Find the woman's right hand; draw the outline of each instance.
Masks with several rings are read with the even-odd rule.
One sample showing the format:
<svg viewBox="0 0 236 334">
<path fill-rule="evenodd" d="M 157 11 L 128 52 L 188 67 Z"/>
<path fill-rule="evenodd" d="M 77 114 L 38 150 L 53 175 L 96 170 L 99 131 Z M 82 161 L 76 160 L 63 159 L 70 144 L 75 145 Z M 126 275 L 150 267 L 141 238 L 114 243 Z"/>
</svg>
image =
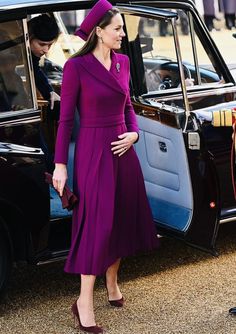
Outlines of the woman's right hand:
<svg viewBox="0 0 236 334">
<path fill-rule="evenodd" d="M 62 196 L 64 187 L 68 177 L 67 174 L 67 169 L 65 164 L 56 163 L 55 166 L 55 168 L 53 174 L 53 185 L 55 189 L 59 192 L 60 196 Z"/>
</svg>

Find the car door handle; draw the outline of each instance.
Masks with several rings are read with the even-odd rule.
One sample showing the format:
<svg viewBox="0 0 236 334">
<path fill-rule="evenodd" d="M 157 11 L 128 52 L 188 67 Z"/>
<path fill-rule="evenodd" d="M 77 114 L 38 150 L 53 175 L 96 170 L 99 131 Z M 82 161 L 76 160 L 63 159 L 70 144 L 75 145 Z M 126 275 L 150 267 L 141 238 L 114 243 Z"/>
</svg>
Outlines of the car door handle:
<svg viewBox="0 0 236 334">
<path fill-rule="evenodd" d="M 156 116 L 156 111 L 148 110 L 144 110 L 144 108 L 141 112 L 141 113 L 143 116 L 154 117 Z"/>
<path fill-rule="evenodd" d="M 158 142 L 159 144 L 159 148 L 162 152 L 166 153 L 167 151 L 167 147 L 165 142 L 158 141 L 160 142 Z"/>
</svg>

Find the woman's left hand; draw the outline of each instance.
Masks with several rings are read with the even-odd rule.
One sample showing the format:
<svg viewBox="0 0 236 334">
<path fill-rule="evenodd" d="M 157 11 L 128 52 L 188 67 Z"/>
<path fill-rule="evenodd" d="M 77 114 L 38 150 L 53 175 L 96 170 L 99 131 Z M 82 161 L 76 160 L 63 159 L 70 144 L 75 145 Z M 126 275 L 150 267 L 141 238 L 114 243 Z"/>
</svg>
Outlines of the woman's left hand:
<svg viewBox="0 0 236 334">
<path fill-rule="evenodd" d="M 111 143 L 111 144 L 113 147 L 111 149 L 113 153 L 113 154 L 117 154 L 120 156 L 124 154 L 136 141 L 138 138 L 138 133 L 136 132 L 127 132 L 118 136 L 119 140 Z"/>
</svg>

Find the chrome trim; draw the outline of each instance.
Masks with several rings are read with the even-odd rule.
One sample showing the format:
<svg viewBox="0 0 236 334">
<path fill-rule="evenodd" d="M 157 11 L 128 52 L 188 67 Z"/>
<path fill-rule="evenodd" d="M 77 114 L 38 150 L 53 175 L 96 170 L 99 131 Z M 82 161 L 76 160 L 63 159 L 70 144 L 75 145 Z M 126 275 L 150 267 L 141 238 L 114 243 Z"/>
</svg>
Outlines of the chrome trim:
<svg viewBox="0 0 236 334">
<path fill-rule="evenodd" d="M 38 266 L 48 264 L 57 262 L 66 260 L 67 256 L 65 255 L 66 256 L 62 256 L 60 257 L 54 258 L 47 260 L 43 261 L 39 261 L 36 265 Z"/>
<path fill-rule="evenodd" d="M 189 11 L 188 13 L 189 25 L 190 29 L 190 33 L 192 45 L 194 61 L 195 65 L 195 68 L 197 76 L 197 84 L 200 85 L 201 85 L 201 75 L 200 75 L 198 59 L 197 50 L 196 44 L 195 33 L 193 22 L 193 18 Z"/>
<path fill-rule="evenodd" d="M 14 124 L 24 124 L 40 122 L 41 121 L 41 117 L 39 116 L 32 116 L 34 117 L 29 117 L 22 119 L 23 118 L 17 119 L 6 121 L 0 122 L 0 127 L 13 125 Z"/>
<path fill-rule="evenodd" d="M 76 52 L 76 50 L 73 46 L 73 43 L 70 42 L 70 36 L 67 32 L 66 26 L 65 25 L 62 19 L 60 14 L 58 12 L 54 12 L 54 16 L 56 20 L 58 26 L 60 30 L 60 32 L 64 34 L 63 37 L 65 41 L 66 46 L 67 47 L 65 48 L 69 50 L 69 54 L 72 55 Z"/>
<path fill-rule="evenodd" d="M 0 123 L 2 118 L 3 119 L 7 117 L 20 117 L 24 118 L 26 116 L 24 115 L 29 115 L 31 113 L 33 115 L 34 115 L 41 112 L 41 110 L 39 109 L 35 110 L 31 108 L 29 109 L 24 109 L 17 111 L 12 111 L 14 110 L 3 112 L 0 113 Z"/>
<path fill-rule="evenodd" d="M 226 83 L 213 82 L 209 83 L 204 83 L 200 85 L 189 86 L 188 90 L 190 91 L 199 89 L 199 87 L 200 87 L 205 90 L 216 89 L 218 89 L 220 86 L 220 89 L 225 88 L 232 88 L 236 87 L 234 83 L 232 82 Z"/>
<path fill-rule="evenodd" d="M 219 223 L 222 224 L 235 221 L 236 223 L 236 217 L 229 217 L 231 218 L 226 218 L 220 219 Z"/>
<path fill-rule="evenodd" d="M 63 250 L 65 251 L 60 251 L 52 252 L 51 255 L 52 257 L 44 261 L 39 261 L 37 262 L 37 266 L 38 266 L 51 263 L 62 261 L 66 259 L 67 257 L 66 253 L 68 254 L 69 251 L 67 250 Z"/>
<path fill-rule="evenodd" d="M 29 73 L 30 85 L 33 102 L 33 107 L 34 109 L 38 109 L 37 96 L 35 82 L 33 67 L 32 59 L 31 54 L 30 47 L 29 34 L 28 30 L 27 19 L 24 19 L 22 20 L 23 24 L 23 29 L 25 41 L 25 45 L 27 60 L 28 67 Z"/>
<path fill-rule="evenodd" d="M 44 155 L 44 153 L 41 148 L 37 148 L 26 146 L 9 143 L 0 142 L 0 154 L 21 154 L 40 155 Z"/>
<path fill-rule="evenodd" d="M 226 87 L 214 89 L 214 91 L 211 89 L 206 91 L 192 92 L 194 93 L 190 92 L 188 94 L 188 98 L 192 98 L 200 96 L 202 97 L 203 96 L 205 97 L 215 95 L 222 95 L 228 93 L 236 93 L 236 86 L 232 86 L 230 87 Z"/>
<path fill-rule="evenodd" d="M 213 91 L 213 87 L 210 88 L 205 91 L 198 91 L 190 92 L 188 91 L 187 95 L 189 99 L 197 97 L 205 97 L 215 95 L 222 95 L 228 93 L 236 93 L 236 86 L 229 86 L 231 87 L 222 88 L 218 88 Z M 174 99 L 179 100 L 183 98 L 180 90 L 179 92 L 170 96 L 161 96 L 160 94 L 156 94 L 159 96 L 152 96 L 154 92 L 152 92 L 151 96 L 147 96 L 149 95 L 147 94 L 142 95 L 143 99 L 155 99 L 155 101 L 159 102 L 163 101 L 165 102 L 169 100 L 173 100 Z"/>
<path fill-rule="evenodd" d="M 179 66 L 181 82 L 182 92 L 184 101 L 186 118 L 185 125 L 183 131 L 185 132 L 187 126 L 188 118 L 190 115 L 190 111 L 187 94 L 187 90 L 186 88 L 184 71 L 182 63 L 182 59 L 181 55 L 179 42 L 176 23 L 176 18 L 171 19 L 171 20 L 173 31 L 175 45 L 176 51 L 177 59 Z"/>
<path fill-rule="evenodd" d="M 187 88 L 187 92 L 190 93 L 196 91 L 202 90 L 204 91 L 208 91 L 212 89 L 218 89 L 229 88 L 233 89 L 234 87 L 236 90 L 236 86 L 232 83 L 228 83 L 220 84 L 217 82 L 213 82 L 215 83 L 209 83 L 200 85 L 188 86 Z M 183 91 L 180 90 L 180 88 L 171 88 L 167 90 L 160 90 L 152 91 L 141 96 L 145 98 L 155 94 L 160 96 L 164 95 L 164 97 L 167 93 L 174 93 L 179 94 Z"/>
<path fill-rule="evenodd" d="M 131 15 L 136 14 L 147 17 L 152 18 L 158 18 L 170 20 L 173 18 L 178 18 L 178 17 L 177 13 L 172 12 L 169 10 L 164 9 L 160 8 L 147 6 L 146 4 L 142 3 L 139 4 L 135 3 L 128 3 L 127 5 L 125 4 L 117 4 L 117 6 L 122 14 L 127 14 Z"/>
</svg>

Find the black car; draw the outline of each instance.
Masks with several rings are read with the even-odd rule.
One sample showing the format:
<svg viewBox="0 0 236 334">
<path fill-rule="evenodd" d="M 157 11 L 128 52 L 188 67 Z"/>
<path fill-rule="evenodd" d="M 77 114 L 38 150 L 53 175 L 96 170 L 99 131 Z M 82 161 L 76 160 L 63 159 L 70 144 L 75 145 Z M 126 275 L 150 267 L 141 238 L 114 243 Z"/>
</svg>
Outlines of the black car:
<svg viewBox="0 0 236 334">
<path fill-rule="evenodd" d="M 131 80 L 130 85 L 132 100 L 138 119 L 140 130 L 140 137 L 136 147 L 143 171 L 147 192 L 158 234 L 178 238 L 189 244 L 215 254 L 215 246 L 219 223 L 236 220 L 236 208 L 231 171 L 232 126 L 214 126 L 214 115 L 220 111 L 227 111 L 230 118 L 236 105 L 235 98 L 236 90 L 235 81 L 191 0 L 152 0 L 154 1 L 113 2 L 120 10 L 123 16 L 126 34 L 121 51 L 129 56 L 131 63 Z M 39 98 L 35 87 L 29 43 L 27 20 L 33 15 L 48 13 L 55 16 L 62 31 L 61 38 L 58 42 L 63 51 L 64 60 L 56 61 L 58 65 L 46 61 L 45 69 L 56 91 L 60 92 L 61 76 L 61 68 L 66 59 L 80 44 L 78 37 L 74 37 L 70 41 L 63 19 L 68 11 L 73 12 L 79 17 L 82 12 L 93 5 L 93 1 L 67 0 L 0 0 L 0 269 L 0 290 L 2 294 L 7 286 L 13 262 L 24 261 L 35 264 L 40 264 L 64 258 L 67 254 L 70 243 L 71 213 L 62 209 L 60 200 L 54 190 L 46 184 L 44 172 L 50 170 L 49 155 L 53 155 L 59 110 L 50 111 L 46 101 Z M 69 184 L 72 188 L 74 136 L 74 131 L 72 135 L 69 153 Z M 75 119 L 75 129 L 80 121 Z"/>
</svg>

